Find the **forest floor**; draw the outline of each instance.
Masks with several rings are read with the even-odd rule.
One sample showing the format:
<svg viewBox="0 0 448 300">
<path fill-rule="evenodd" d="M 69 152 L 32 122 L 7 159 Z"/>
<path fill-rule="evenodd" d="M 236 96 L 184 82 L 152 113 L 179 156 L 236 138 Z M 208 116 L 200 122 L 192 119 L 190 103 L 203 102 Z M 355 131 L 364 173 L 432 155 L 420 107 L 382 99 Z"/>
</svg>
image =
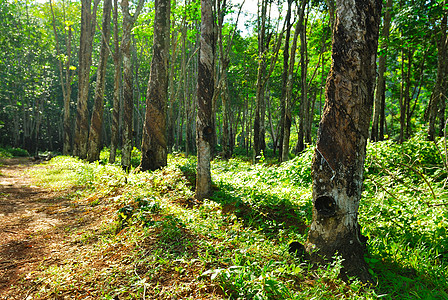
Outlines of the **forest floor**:
<svg viewBox="0 0 448 300">
<path fill-rule="evenodd" d="M 27 158 L 0 159 L 0 300 L 15 299 L 137 299 L 137 296 L 124 292 L 109 294 L 102 289 L 111 290 L 118 289 L 130 273 L 138 277 L 139 267 L 129 260 L 135 245 L 127 240 L 127 228 L 120 231 L 116 229 L 117 211 L 118 206 L 112 201 L 101 203 L 97 193 L 87 189 L 83 186 L 73 186 L 57 188 L 45 188 L 30 173 L 39 169 L 51 169 L 55 166 L 36 163 Z M 190 265 L 188 270 L 180 276 L 178 271 L 163 270 L 164 274 L 157 277 L 157 289 L 143 291 L 144 299 L 164 299 L 167 297 L 159 297 L 160 289 L 171 289 L 174 281 L 191 283 L 194 291 L 195 279 L 202 271 L 198 266 Z M 193 299 L 222 299 L 215 292 L 222 293 L 214 283 L 196 288 L 197 297 Z M 107 198 L 120 197 L 123 191 L 118 189 L 107 194 Z M 145 244 L 149 249 L 156 239 L 153 234 Z M 108 238 L 112 236 L 117 237 L 113 244 Z M 115 243 L 121 237 L 127 242 Z M 103 278 L 103 273 L 109 273 L 110 277 Z M 99 246 L 105 239 L 107 244 Z M 165 282 L 166 286 L 160 286 L 160 282 Z"/>
<path fill-rule="evenodd" d="M 52 214 L 49 209 L 59 194 L 33 185 L 30 177 L 26 175 L 26 171 L 34 165 L 28 158 L 2 159 L 0 170 L 0 275 L 0 295 L 9 295 L 10 286 L 15 284 L 23 274 L 34 272 L 43 259 L 49 263 L 53 263 L 58 260 L 58 254 L 61 248 L 61 242 L 64 233 L 58 230 L 56 226 L 74 219 L 72 214 Z M 47 238 L 51 234 L 51 239 Z"/>
<path fill-rule="evenodd" d="M 0 297 L 9 298 L 26 299 L 27 295 L 18 294 L 17 285 L 18 281 L 37 271 L 42 264 L 49 266 L 65 258 L 70 252 L 65 239 L 67 232 L 64 228 L 70 224 L 80 226 L 78 219 L 86 212 L 81 205 L 75 205 L 64 196 L 65 191 L 54 191 L 33 185 L 33 180 L 26 174 L 30 168 L 34 167 L 36 163 L 27 158 L 2 159 L 0 166 Z M 28 286 L 28 291 L 32 291 L 32 286 Z M 22 289 L 26 291 L 23 287 L 23 281 L 21 281 Z M 83 226 L 89 226 L 87 221 Z"/>
<path fill-rule="evenodd" d="M 369 236 L 368 249 L 365 258 L 376 284 L 368 287 L 356 280 L 344 283 L 340 278 L 342 260 L 337 256 L 330 265 L 319 267 L 288 254 L 288 246 L 291 241 L 305 242 L 307 226 L 311 219 L 311 175 L 312 147 L 301 155 L 281 165 L 266 163 L 253 164 L 240 158 L 212 161 L 213 197 L 202 202 L 194 200 L 196 159 L 179 154 L 169 155 L 168 167 L 152 172 L 124 171 L 119 164 L 110 164 L 105 161 L 90 163 L 69 156 L 56 156 L 48 162 L 36 163 L 26 158 L 0 158 L 0 300 L 25 299 L 104 299 L 109 300 L 142 299 L 263 299 L 394 299 L 448 299 L 448 213 L 445 208 L 448 201 L 448 172 L 434 143 L 413 140 L 401 145 L 390 142 L 369 144 L 363 195 L 359 217 L 365 236 Z M 138 166 L 139 158 L 136 154 L 134 160 Z M 105 150 L 102 157 L 109 157 Z"/>
</svg>

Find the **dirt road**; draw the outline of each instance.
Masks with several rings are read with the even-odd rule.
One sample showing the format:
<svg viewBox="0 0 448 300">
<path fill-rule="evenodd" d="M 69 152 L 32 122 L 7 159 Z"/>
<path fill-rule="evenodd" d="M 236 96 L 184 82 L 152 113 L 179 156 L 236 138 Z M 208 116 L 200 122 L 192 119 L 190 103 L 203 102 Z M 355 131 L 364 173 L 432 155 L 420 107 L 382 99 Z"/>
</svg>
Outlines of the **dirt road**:
<svg viewBox="0 0 448 300">
<path fill-rule="evenodd" d="M 27 171 L 36 164 L 25 158 L 0 160 L 0 299 L 26 299 L 27 291 L 31 292 L 33 288 L 31 284 L 27 282 L 27 278 L 41 266 L 53 264 L 61 259 L 60 255 L 64 246 L 64 227 L 73 222 L 76 214 L 83 211 L 75 206 L 58 193 L 35 186 L 31 178 L 27 175 Z"/>
</svg>

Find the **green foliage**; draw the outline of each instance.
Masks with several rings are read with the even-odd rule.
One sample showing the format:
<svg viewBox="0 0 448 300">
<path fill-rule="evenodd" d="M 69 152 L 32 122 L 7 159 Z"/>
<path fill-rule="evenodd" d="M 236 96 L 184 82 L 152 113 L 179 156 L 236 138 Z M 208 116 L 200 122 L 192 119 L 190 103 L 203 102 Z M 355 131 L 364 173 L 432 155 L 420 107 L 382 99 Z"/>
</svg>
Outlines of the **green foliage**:
<svg viewBox="0 0 448 300">
<path fill-rule="evenodd" d="M 7 147 L 5 148 L 0 148 L 0 158 L 23 157 L 28 157 L 29 155 L 28 151 L 20 148 Z"/>
<path fill-rule="evenodd" d="M 367 261 L 372 268 L 371 272 L 378 279 L 380 291 L 392 298 L 410 299 L 414 297 L 402 295 L 418 295 L 425 299 L 446 298 L 448 262 L 445 257 L 448 252 L 448 243 L 445 233 L 448 225 L 445 207 L 448 203 L 448 196 L 445 190 L 447 172 L 443 163 L 444 158 L 443 139 L 438 144 L 416 137 L 402 144 L 398 144 L 388 141 L 369 144 L 367 150 L 365 190 L 360 208 L 360 220 L 365 235 L 369 237 Z"/>
<path fill-rule="evenodd" d="M 363 234 L 369 238 L 366 260 L 377 285 L 369 288 L 354 280 L 346 284 L 338 278 L 341 271 L 341 259 L 336 257 L 332 265 L 317 268 L 289 256 L 286 246 L 293 240 L 304 242 L 306 238 L 306 225 L 311 221 L 311 168 L 313 148 L 308 148 L 304 153 L 281 165 L 255 164 L 239 159 L 217 160 L 212 163 L 212 176 L 214 183 L 214 197 L 199 204 L 194 200 L 192 179 L 196 169 L 196 158 L 178 154 L 169 156 L 168 167 L 154 172 L 135 172 L 127 174 L 118 166 L 89 164 L 73 158 L 63 157 L 53 158 L 49 168 L 44 165 L 31 173 L 41 179 L 41 183 L 51 187 L 64 184 L 65 188 L 86 186 L 84 191 L 72 196 L 76 199 L 86 198 L 91 209 L 100 209 L 105 205 L 113 205 L 116 220 L 109 220 L 106 237 L 99 238 L 95 232 L 83 233 L 75 238 L 81 244 L 97 243 L 94 253 L 118 243 L 125 249 L 126 262 L 119 263 L 113 273 L 105 273 L 107 278 L 122 278 L 121 287 L 100 287 L 104 295 L 131 295 L 135 298 L 142 298 L 144 291 L 154 291 L 158 297 L 186 295 L 177 281 L 165 288 L 161 278 L 185 278 L 189 282 L 195 282 L 208 291 L 210 286 L 219 287 L 220 295 L 230 299 L 373 299 L 380 297 L 390 299 L 443 299 L 447 297 L 448 279 L 448 215 L 445 209 L 448 199 L 445 186 L 447 176 L 444 164 L 444 140 L 435 144 L 416 138 L 400 145 L 390 141 L 370 143 L 367 148 L 365 181 L 359 216 Z M 61 269 L 57 271 L 48 269 L 47 278 L 52 278 L 54 288 L 61 292 L 68 289 L 64 279 L 56 274 L 73 274 L 75 268 Z M 124 270 L 127 265 L 133 266 L 129 272 Z"/>
</svg>

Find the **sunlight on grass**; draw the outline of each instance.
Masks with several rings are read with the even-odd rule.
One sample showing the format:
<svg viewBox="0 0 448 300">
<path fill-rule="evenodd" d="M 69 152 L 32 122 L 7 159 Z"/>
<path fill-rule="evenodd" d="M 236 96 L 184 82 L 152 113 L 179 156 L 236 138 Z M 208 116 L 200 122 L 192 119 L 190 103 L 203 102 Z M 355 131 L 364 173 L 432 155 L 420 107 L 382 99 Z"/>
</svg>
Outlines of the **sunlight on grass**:
<svg viewBox="0 0 448 300">
<path fill-rule="evenodd" d="M 444 187 L 448 177 L 434 144 L 412 140 L 400 146 L 389 142 L 369 144 L 366 163 L 365 184 L 359 217 L 363 232 L 369 239 L 366 260 L 377 283 L 376 287 L 368 288 L 355 280 L 347 284 L 338 278 L 341 268 L 340 258 L 327 267 L 318 268 L 289 256 L 287 246 L 292 240 L 306 242 L 307 228 L 311 218 L 311 164 L 313 149 L 309 148 L 302 155 L 280 165 L 254 164 L 238 159 L 217 160 L 212 163 L 214 197 L 199 204 L 194 198 L 196 158 L 170 154 L 167 168 L 153 172 L 133 172 L 126 174 L 119 166 L 90 164 L 68 157 L 59 157 L 31 171 L 42 186 L 60 190 L 84 189 L 77 197 L 99 221 L 96 228 L 70 230 L 68 240 L 75 253 L 60 266 L 44 267 L 35 282 L 42 287 L 36 295 L 65 294 L 78 290 L 90 290 L 93 284 L 97 297 L 112 299 L 118 294 L 120 298 L 162 298 L 179 297 L 188 299 L 240 299 L 375 299 L 379 297 L 387 299 L 446 299 L 448 287 L 448 267 L 447 212 L 443 205 L 447 198 Z M 431 189 L 437 194 L 437 200 L 433 197 Z"/>
</svg>

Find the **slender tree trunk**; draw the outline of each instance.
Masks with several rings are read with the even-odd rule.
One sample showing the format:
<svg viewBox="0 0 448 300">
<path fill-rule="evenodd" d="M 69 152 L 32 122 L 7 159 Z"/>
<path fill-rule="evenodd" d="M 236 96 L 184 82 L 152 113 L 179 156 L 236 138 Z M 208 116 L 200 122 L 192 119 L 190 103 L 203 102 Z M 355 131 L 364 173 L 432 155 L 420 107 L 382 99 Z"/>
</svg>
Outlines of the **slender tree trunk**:
<svg viewBox="0 0 448 300">
<path fill-rule="evenodd" d="M 89 91 L 90 71 L 92 61 L 93 41 L 96 23 L 96 13 L 100 0 L 94 0 L 93 9 L 91 8 L 92 0 L 82 0 L 81 30 L 79 56 L 78 79 L 78 93 L 76 119 L 74 143 L 74 154 L 83 160 L 87 157 L 88 135 L 89 126 L 88 121 L 89 113 L 87 103 Z"/>
<path fill-rule="evenodd" d="M 380 123 L 380 119 L 384 113 L 385 108 L 383 105 L 383 98 L 385 101 L 385 78 L 384 76 L 386 68 L 386 63 L 388 44 L 388 39 L 390 31 L 391 13 L 392 5 L 394 0 L 388 0 L 386 5 L 382 32 L 383 42 L 381 46 L 381 54 L 378 60 L 378 71 L 377 86 L 375 96 L 374 107 L 374 111 L 372 123 L 371 140 L 376 141 L 382 140 L 384 137 L 384 133 L 379 135 L 379 131 L 384 132 L 381 128 L 381 125 L 384 126 L 384 122 Z"/>
<path fill-rule="evenodd" d="M 304 22 L 303 29 L 302 27 L 301 34 L 301 77 L 302 95 L 302 99 L 304 104 L 304 138 L 305 144 L 309 145 L 312 143 L 311 134 L 311 130 L 313 111 L 311 110 L 312 102 L 309 96 L 308 75 L 308 60 L 307 28 L 307 24 L 308 16 Z"/>
<path fill-rule="evenodd" d="M 440 30 L 437 34 L 436 38 L 438 51 L 438 63 L 436 83 L 433 89 L 428 110 L 429 112 L 428 140 L 435 140 L 435 130 L 437 114 L 439 110 L 443 111 L 443 116 L 439 114 L 440 124 L 444 118 L 444 104 L 447 98 L 448 74 L 448 46 L 447 23 L 447 14 L 444 14 L 441 21 Z M 444 5 L 447 3 L 444 0 Z M 439 126 L 440 129 L 442 126 Z"/>
<path fill-rule="evenodd" d="M 223 34 L 224 22 L 224 18 L 229 8 L 226 0 L 220 0 L 218 3 L 218 25 L 217 32 L 218 36 L 219 54 L 220 60 L 219 81 L 215 90 L 214 98 L 217 99 L 220 93 L 222 101 L 222 106 L 223 126 L 221 143 L 224 156 L 227 159 L 231 157 L 233 153 L 233 148 L 234 140 L 231 120 L 232 117 L 230 101 L 228 89 L 227 70 L 230 62 L 230 57 L 229 55 L 236 29 L 231 33 L 229 33 L 226 50 L 224 47 L 224 38 Z M 242 6 L 241 4 L 236 21 L 235 29 L 237 26 Z"/>
<path fill-rule="evenodd" d="M 171 153 L 173 148 L 175 144 L 175 127 L 176 123 L 175 114 L 176 103 L 177 97 L 176 97 L 178 88 L 175 92 L 174 84 L 175 68 L 175 63 L 170 64 L 168 91 L 169 90 L 168 102 L 167 123 L 167 144 L 168 152 Z M 177 45 L 178 33 L 175 29 L 172 34 L 171 43 L 171 55 L 173 61 L 177 54 Z M 173 18 L 171 27 L 174 28 L 175 24 L 175 20 Z"/>
<path fill-rule="evenodd" d="M 312 261 L 319 262 L 331 261 L 336 253 L 343 258 L 344 275 L 357 276 L 362 282 L 370 282 L 371 278 L 363 256 L 365 249 L 358 222 L 358 209 L 361 196 L 366 146 L 369 130 L 373 99 L 376 70 L 376 59 L 381 8 L 381 0 L 337 0 L 337 11 L 333 42 L 332 56 L 333 62 L 326 84 L 326 102 L 318 133 L 318 138 L 313 161 L 313 215 L 306 247 L 311 256 Z"/>
<path fill-rule="evenodd" d="M 212 141 L 214 130 L 212 122 L 212 101 L 214 93 L 214 74 L 215 62 L 214 63 L 215 52 L 214 20 L 212 10 L 212 0 L 201 0 L 201 44 L 200 49 L 197 87 L 198 107 L 196 135 L 197 151 L 197 156 L 198 160 L 197 165 L 196 190 L 196 198 L 201 200 L 210 196 L 212 192 L 211 187 L 211 179 L 210 164 L 212 152 Z"/>
<path fill-rule="evenodd" d="M 131 166 L 131 154 L 133 146 L 133 111 L 134 107 L 133 80 L 132 64 L 131 59 L 131 32 L 134 24 L 143 6 L 143 0 L 139 0 L 138 6 L 133 16 L 129 11 L 129 0 L 122 0 L 121 4 L 123 15 L 123 34 L 121 44 L 121 49 L 123 57 L 123 116 L 122 157 L 121 164 L 124 169 L 129 169 Z"/>
<path fill-rule="evenodd" d="M 265 110 L 265 83 L 264 85 L 266 70 L 266 63 L 265 58 L 267 49 L 266 34 L 266 25 L 268 0 L 261 0 L 261 8 L 259 8 L 260 13 L 258 21 L 258 65 L 256 89 L 256 102 L 254 124 L 254 140 L 253 144 L 254 154 L 254 160 L 257 161 L 260 156 L 261 152 L 265 150 L 263 147 L 264 141 L 264 130 L 265 116 L 263 113 Z"/>
<path fill-rule="evenodd" d="M 307 116 L 309 109 L 307 109 L 309 101 L 307 95 L 307 77 L 306 36 L 306 20 L 304 20 L 304 15 L 307 1 L 302 1 L 302 5 L 300 13 L 299 23 L 296 25 L 294 54 L 297 47 L 297 35 L 300 34 L 301 44 L 300 50 L 301 54 L 300 62 L 301 68 L 301 101 L 299 107 L 300 117 L 299 122 L 298 139 L 296 147 L 296 152 L 299 153 L 305 149 L 306 129 L 308 117 Z M 285 139 L 283 146 L 284 157 L 287 159 L 289 153 L 289 139 L 291 123 L 292 87 L 291 89 L 288 106 L 290 107 L 287 112 L 289 115 L 285 120 L 285 133 L 288 125 L 288 140 Z M 293 68 L 289 71 L 293 72 Z M 285 147 L 288 147 L 286 150 Z"/>
<path fill-rule="evenodd" d="M 335 5 L 335 0 L 325 0 L 325 2 L 328 7 L 329 15 L 329 19 L 331 31 L 333 31 L 334 26 L 335 22 L 335 14 L 336 10 Z"/>
<path fill-rule="evenodd" d="M 282 143 L 280 147 L 282 155 L 282 161 L 286 161 L 289 160 L 290 131 L 292 122 L 292 117 L 291 113 L 293 100 L 292 101 L 293 93 L 294 76 L 295 62 L 295 52 L 296 54 L 298 36 L 303 30 L 303 19 L 305 8 L 307 1 L 301 1 L 301 7 L 299 13 L 299 19 L 296 24 L 293 40 L 291 48 L 291 53 L 288 72 L 288 76 L 285 94 L 285 109 L 283 121 L 284 122 L 283 127 L 284 132 L 283 139 Z"/>
<path fill-rule="evenodd" d="M 226 0 L 221 0 L 223 1 L 218 1 L 218 29 L 217 27 L 218 38 L 220 65 L 220 70 L 219 75 L 220 75 L 218 87 L 215 90 L 215 98 L 218 97 L 217 93 L 221 93 L 223 122 L 222 137 L 221 141 L 223 157 L 226 159 L 230 158 L 232 156 L 232 152 L 230 148 L 230 128 L 231 126 L 229 118 L 230 116 L 230 106 L 228 94 L 227 79 L 227 69 L 230 61 L 224 50 L 223 31 L 222 33 L 224 18 L 226 13 L 227 5 Z"/>
<path fill-rule="evenodd" d="M 142 157 L 140 166 L 143 171 L 161 168 L 167 165 L 167 147 L 166 124 L 166 116 L 168 85 L 168 64 L 169 52 L 170 30 L 170 13 L 171 9 L 170 0 L 156 0 L 155 5 L 154 35 L 153 40 L 153 54 L 146 98 L 146 111 L 142 142 Z"/>
<path fill-rule="evenodd" d="M 72 89 L 71 85 L 73 77 L 71 73 L 71 50 L 72 30 L 71 26 L 68 26 L 67 49 L 67 56 L 66 67 L 65 65 L 66 70 L 65 77 L 66 77 L 65 81 L 66 89 L 65 87 L 66 93 L 64 99 L 64 106 L 63 129 L 64 127 L 63 134 L 64 135 L 63 142 L 63 151 L 64 155 L 70 155 L 72 148 L 72 130 L 70 106 L 71 98 L 71 93 Z"/>
<path fill-rule="evenodd" d="M 410 117 L 411 97 L 410 93 L 411 81 L 411 73 L 414 54 L 415 51 L 412 49 L 408 49 L 408 65 L 406 77 L 406 84 L 404 92 L 404 113 L 405 117 L 404 126 L 405 124 L 404 130 L 405 136 L 404 136 L 406 140 L 409 138 L 410 134 Z"/>
<path fill-rule="evenodd" d="M 279 151 L 279 162 L 283 162 L 283 150 L 282 152 L 285 127 L 286 101 L 286 96 L 288 79 L 289 71 L 288 65 L 289 63 L 289 48 L 290 38 L 291 24 L 290 24 L 292 5 L 292 0 L 288 0 L 288 4 L 287 13 L 285 19 L 287 23 L 287 29 L 285 37 L 284 45 L 283 60 L 282 85 L 281 95 L 280 100 L 281 101 L 280 106 L 281 106 L 280 110 L 280 132 L 278 137 L 276 143 L 274 143 L 274 154 L 278 143 Z M 295 57 L 295 52 L 291 54 Z"/>
<path fill-rule="evenodd" d="M 64 36 L 66 42 L 67 54 L 66 52 L 67 58 L 65 64 L 65 79 L 64 81 L 63 66 L 61 59 L 59 62 L 60 77 L 64 103 L 63 130 L 63 154 L 68 156 L 71 152 L 71 132 L 70 111 L 71 89 L 71 84 L 72 78 L 70 69 L 71 65 L 71 42 L 72 30 L 71 26 L 67 26 Z M 51 1 L 49 1 L 51 11 L 52 15 L 53 24 L 53 28 L 57 53 L 58 57 L 61 53 L 57 36 L 55 14 L 54 16 L 53 6 Z"/>
<path fill-rule="evenodd" d="M 120 105 L 120 90 L 121 68 L 121 49 L 119 44 L 118 21 L 118 0 L 114 0 L 113 23 L 114 21 L 114 46 L 115 50 L 113 55 L 114 65 L 114 83 L 113 102 L 111 132 L 110 154 L 109 159 L 109 163 L 114 163 L 116 159 L 116 151 L 118 147 L 119 133 L 119 127 Z"/>
<path fill-rule="evenodd" d="M 103 11 L 102 34 L 102 40 L 97 74 L 97 78 L 94 99 L 94 105 L 91 120 L 89 134 L 89 143 L 87 159 L 90 162 L 99 160 L 102 143 L 103 111 L 104 113 L 104 93 L 107 62 L 109 52 L 108 47 L 110 36 L 110 28 L 111 14 L 112 0 L 104 0 Z"/>
</svg>

